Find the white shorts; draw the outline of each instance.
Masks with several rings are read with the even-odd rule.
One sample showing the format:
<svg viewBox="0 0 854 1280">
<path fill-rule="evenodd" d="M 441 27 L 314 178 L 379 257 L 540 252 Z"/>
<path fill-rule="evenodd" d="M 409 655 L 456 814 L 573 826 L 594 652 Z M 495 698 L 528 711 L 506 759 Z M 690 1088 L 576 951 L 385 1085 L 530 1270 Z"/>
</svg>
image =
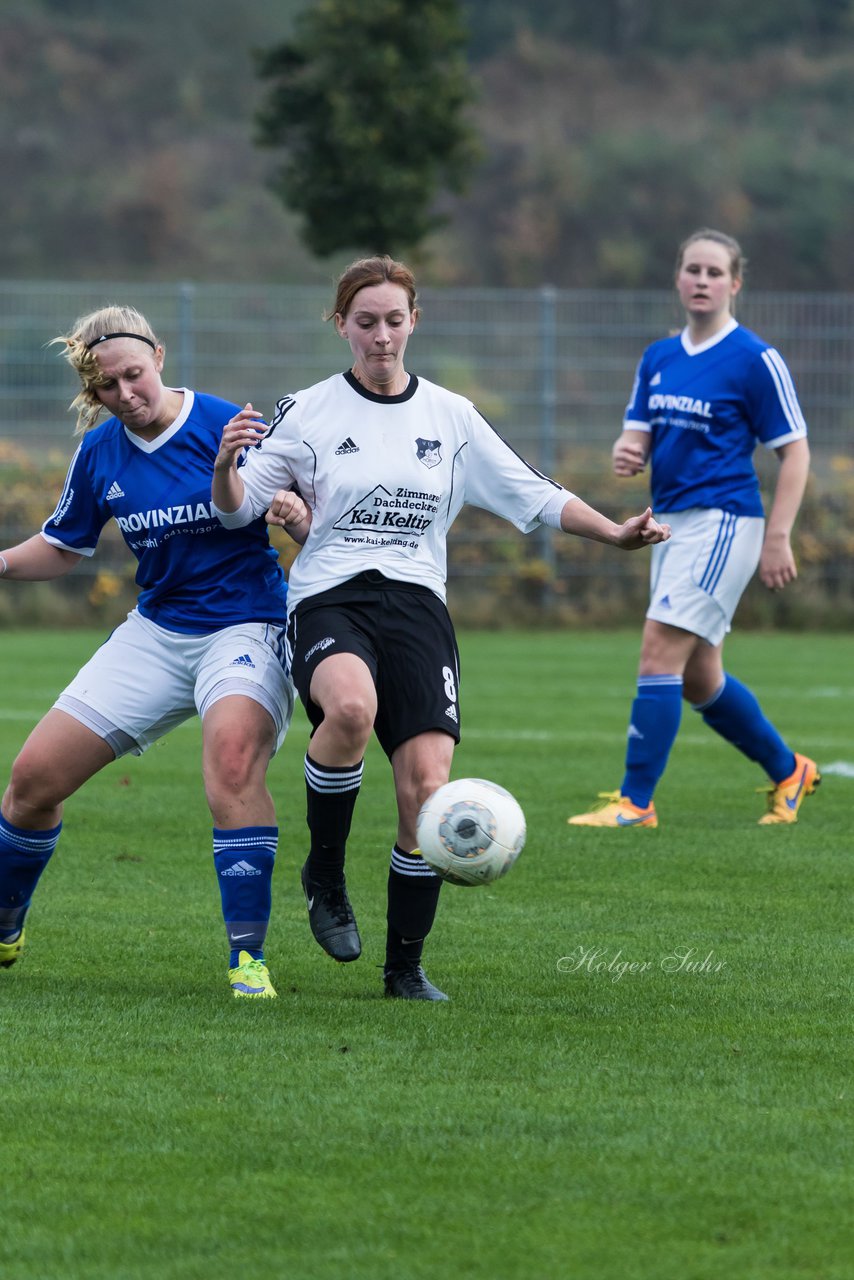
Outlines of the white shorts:
<svg viewBox="0 0 854 1280">
<path fill-rule="evenodd" d="M 697 508 L 670 514 L 656 513 L 656 520 L 671 524 L 671 539 L 651 548 L 651 593 L 646 618 L 677 627 L 697 635 L 712 645 L 720 644 L 730 629 L 735 609 L 758 565 L 764 536 L 764 518 L 736 516 L 718 509 Z"/>
<path fill-rule="evenodd" d="M 110 744 L 117 757 L 129 753 L 140 754 L 165 734 L 197 713 L 202 718 L 210 707 L 226 696 L 241 695 L 254 699 L 270 713 L 276 727 L 276 751 L 280 747 L 289 726 L 294 706 L 294 689 L 286 669 L 284 628 L 273 624 L 247 622 L 198 636 L 167 631 L 134 610 L 89 660 L 53 704 L 88 727 Z"/>
</svg>

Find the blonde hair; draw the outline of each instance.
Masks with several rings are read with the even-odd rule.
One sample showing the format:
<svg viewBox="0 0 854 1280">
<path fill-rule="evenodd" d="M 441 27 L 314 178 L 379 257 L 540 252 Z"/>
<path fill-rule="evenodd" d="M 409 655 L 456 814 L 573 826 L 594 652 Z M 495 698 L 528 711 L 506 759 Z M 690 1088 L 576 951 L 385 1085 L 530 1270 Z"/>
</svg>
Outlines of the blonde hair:
<svg viewBox="0 0 854 1280">
<path fill-rule="evenodd" d="M 164 347 L 145 317 L 132 306 L 109 305 L 78 318 L 67 334 L 52 339 L 47 345 L 59 344 L 64 347 L 62 355 L 78 374 L 82 389 L 68 407 L 78 413 L 74 435 L 82 435 L 95 426 L 104 407 L 94 390 L 106 382 L 93 349 L 96 344 L 110 336 L 135 336 L 155 349 Z"/>
</svg>

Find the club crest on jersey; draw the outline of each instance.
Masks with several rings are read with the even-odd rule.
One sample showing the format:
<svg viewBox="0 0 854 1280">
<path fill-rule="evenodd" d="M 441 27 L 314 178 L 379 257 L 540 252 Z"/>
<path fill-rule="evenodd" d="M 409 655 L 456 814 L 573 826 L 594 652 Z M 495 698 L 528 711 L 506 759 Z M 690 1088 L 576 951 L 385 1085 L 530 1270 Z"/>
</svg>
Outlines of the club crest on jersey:
<svg viewBox="0 0 854 1280">
<path fill-rule="evenodd" d="M 422 438 L 416 438 L 417 459 L 428 468 L 433 468 L 442 461 L 440 453 L 441 441 L 437 440 L 433 440 L 429 441 Z"/>
</svg>

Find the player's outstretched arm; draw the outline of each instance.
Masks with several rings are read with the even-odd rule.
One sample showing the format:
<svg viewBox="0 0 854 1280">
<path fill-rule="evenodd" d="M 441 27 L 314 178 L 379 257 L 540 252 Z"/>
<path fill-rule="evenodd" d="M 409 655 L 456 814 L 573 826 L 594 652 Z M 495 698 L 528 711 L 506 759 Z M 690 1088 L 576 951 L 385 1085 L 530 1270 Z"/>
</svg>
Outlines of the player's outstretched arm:
<svg viewBox="0 0 854 1280">
<path fill-rule="evenodd" d="M 579 499 L 575 497 L 565 503 L 561 513 L 561 529 L 568 533 L 613 545 L 625 550 L 634 550 L 668 540 L 671 535 L 670 525 L 660 524 L 655 520 L 649 507 L 642 513 L 618 524 Z"/>
<path fill-rule="evenodd" d="M 212 497 L 214 505 L 222 511 L 229 513 L 236 512 L 243 502 L 244 486 L 237 470 L 237 461 L 242 450 L 253 446 L 261 440 L 266 430 L 262 414 L 252 408 L 251 402 L 225 424 L 214 466 L 212 486 Z"/>
<path fill-rule="evenodd" d="M 265 517 L 267 523 L 283 528 L 294 541 L 301 545 L 306 541 L 311 525 L 311 511 L 300 495 L 291 490 L 279 490 L 274 496 Z"/>
<path fill-rule="evenodd" d="M 22 581 L 47 581 L 63 576 L 76 566 L 83 557 L 78 554 L 51 544 L 39 533 L 27 540 L 0 553 L 0 577 Z"/>
</svg>

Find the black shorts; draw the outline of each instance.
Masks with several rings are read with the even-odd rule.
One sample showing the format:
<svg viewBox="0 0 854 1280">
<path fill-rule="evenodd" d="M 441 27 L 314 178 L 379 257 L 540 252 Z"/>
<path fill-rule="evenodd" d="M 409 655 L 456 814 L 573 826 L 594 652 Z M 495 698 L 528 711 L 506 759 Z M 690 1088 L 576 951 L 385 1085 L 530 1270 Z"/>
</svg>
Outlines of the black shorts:
<svg viewBox="0 0 854 1280">
<path fill-rule="evenodd" d="M 288 634 L 292 678 L 314 729 L 322 722 L 323 712 L 310 698 L 309 691 L 314 670 L 323 659 L 341 651 L 358 655 L 369 666 L 377 692 L 378 707 L 374 728 L 383 750 L 389 758 L 401 743 L 421 733 L 434 730 L 446 731 L 457 743 L 460 739 L 459 690 L 459 656 L 453 625 L 445 605 L 428 587 L 386 578 L 377 571 L 366 571 L 338 586 L 300 602 L 289 619 Z"/>
</svg>

